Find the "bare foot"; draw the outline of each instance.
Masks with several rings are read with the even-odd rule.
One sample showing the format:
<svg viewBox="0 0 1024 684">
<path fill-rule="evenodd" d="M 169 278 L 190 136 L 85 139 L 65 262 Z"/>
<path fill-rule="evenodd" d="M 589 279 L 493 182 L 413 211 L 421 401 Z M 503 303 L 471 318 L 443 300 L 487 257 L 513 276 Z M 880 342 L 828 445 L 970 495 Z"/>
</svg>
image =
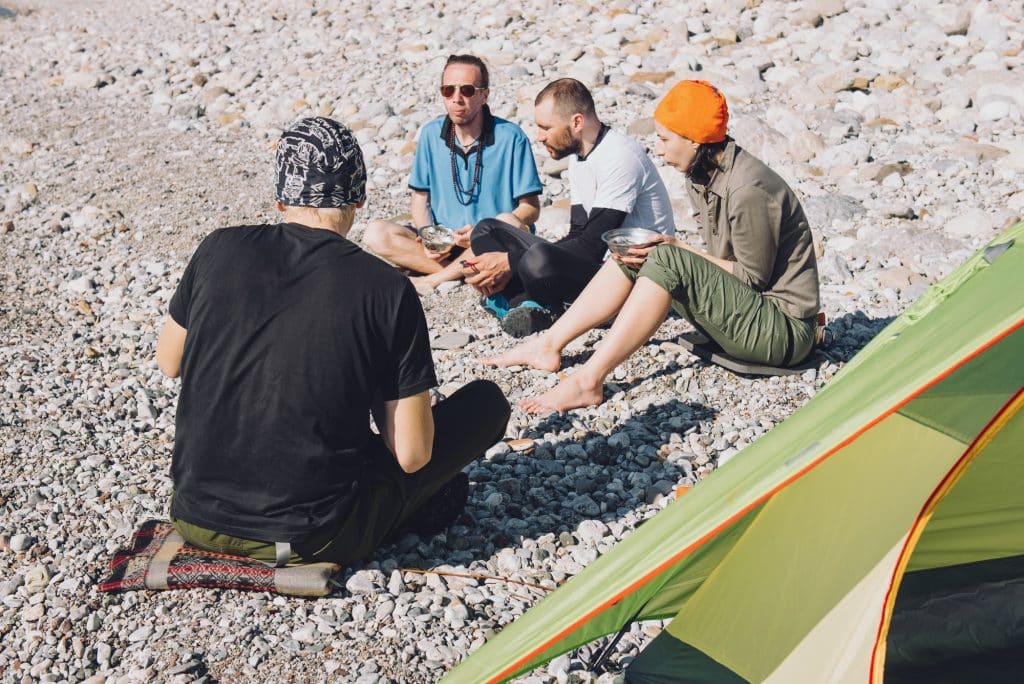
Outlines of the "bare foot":
<svg viewBox="0 0 1024 684">
<path fill-rule="evenodd" d="M 419 295 L 426 296 L 433 293 L 435 288 L 426 276 L 418 276 L 412 277 L 411 275 L 410 280 Z"/>
<path fill-rule="evenodd" d="M 546 335 L 542 335 L 528 340 L 497 356 L 481 358 L 477 360 L 484 365 L 504 367 L 516 365 L 528 366 L 540 370 L 552 372 L 557 371 L 561 365 L 561 356 L 559 350 L 549 347 L 545 342 Z"/>
<path fill-rule="evenodd" d="M 596 386 L 589 386 L 582 381 L 579 372 L 567 377 L 551 389 L 538 396 L 521 400 L 517 403 L 526 413 L 538 414 L 554 412 L 561 413 L 575 408 L 598 405 L 603 402 L 603 383 Z"/>
</svg>

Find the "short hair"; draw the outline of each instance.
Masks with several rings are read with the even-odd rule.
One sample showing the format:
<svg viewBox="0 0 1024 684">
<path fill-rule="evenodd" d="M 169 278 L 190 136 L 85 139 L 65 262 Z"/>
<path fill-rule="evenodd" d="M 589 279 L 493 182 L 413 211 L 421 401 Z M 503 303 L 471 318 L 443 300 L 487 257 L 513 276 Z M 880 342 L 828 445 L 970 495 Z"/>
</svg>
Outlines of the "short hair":
<svg viewBox="0 0 1024 684">
<path fill-rule="evenodd" d="M 453 64 L 462 64 L 476 67 L 480 72 L 482 82 L 479 87 L 485 88 L 489 88 L 489 74 L 487 66 L 482 59 L 474 55 L 464 54 L 456 54 L 448 57 L 442 72 L 442 79 L 444 70 L 449 66 Z"/>
<path fill-rule="evenodd" d="M 578 112 L 588 118 L 596 117 L 596 111 L 594 101 L 590 92 L 584 84 L 574 78 L 562 78 L 554 81 L 545 86 L 538 94 L 535 99 L 535 107 L 549 97 L 553 99 L 556 112 L 563 117 L 569 117 Z"/>
</svg>

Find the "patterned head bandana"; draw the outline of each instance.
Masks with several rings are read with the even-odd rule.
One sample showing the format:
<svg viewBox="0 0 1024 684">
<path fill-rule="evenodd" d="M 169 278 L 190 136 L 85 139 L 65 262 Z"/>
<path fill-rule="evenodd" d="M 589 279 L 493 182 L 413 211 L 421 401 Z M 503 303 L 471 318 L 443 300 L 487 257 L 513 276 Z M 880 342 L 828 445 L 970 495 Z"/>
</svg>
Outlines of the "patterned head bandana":
<svg viewBox="0 0 1024 684">
<path fill-rule="evenodd" d="M 359 203 L 366 199 L 366 171 L 361 151 L 352 131 L 333 120 L 322 117 L 304 118 L 283 134 L 278 144 L 276 159 L 276 199 L 288 206 L 326 208 L 336 208 Z"/>
</svg>

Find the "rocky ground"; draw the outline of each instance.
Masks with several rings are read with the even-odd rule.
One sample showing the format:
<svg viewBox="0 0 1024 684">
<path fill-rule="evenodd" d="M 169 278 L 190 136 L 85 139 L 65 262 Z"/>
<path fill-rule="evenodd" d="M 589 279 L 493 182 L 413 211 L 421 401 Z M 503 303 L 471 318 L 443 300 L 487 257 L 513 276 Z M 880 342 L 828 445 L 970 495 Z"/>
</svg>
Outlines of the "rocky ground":
<svg viewBox="0 0 1024 684">
<path fill-rule="evenodd" d="M 808 400 L 865 343 L 924 290 L 1024 211 L 1024 59 L 1021 3 L 866 0 L 618 2 L 514 2 L 481 6 L 387 0 L 321 6 L 301 1 L 185 0 L 0 0 L 0 653 L 2 681 L 287 681 L 432 682 L 546 593 L 521 584 L 402 571 L 438 569 L 555 587 L 669 503 L 676 484 L 695 484 Z M 721 86 L 731 102 L 733 137 L 778 170 L 802 196 L 817 237 L 826 307 L 836 339 L 818 369 L 787 378 L 747 379 L 697 361 L 675 344 L 684 324 L 672 320 L 610 379 L 605 405 L 556 417 L 513 416 L 508 437 L 532 440 L 522 453 L 501 444 L 468 469 L 473 485 L 467 513 L 444 535 L 402 538 L 363 566 L 349 568 L 331 598 L 306 600 L 224 591 L 100 595 L 94 588 L 113 552 L 144 519 L 166 516 L 177 382 L 162 378 L 153 362 L 154 340 L 178 276 L 200 237 L 220 225 L 271 220 L 271 145 L 281 130 L 302 114 L 330 114 L 356 129 L 371 170 L 370 201 L 357 224 L 407 211 L 406 177 L 419 126 L 442 110 L 434 89 L 446 54 L 479 53 L 493 66 L 491 105 L 532 133 L 532 98 L 543 83 L 570 74 L 592 85 L 601 118 L 653 145 L 651 113 L 658 98 L 678 79 L 699 76 Z M 514 400 L 556 381 L 550 374 L 482 368 L 473 359 L 509 345 L 462 285 L 423 299 L 433 330 L 471 336 L 435 357 L 443 389 L 480 377 L 495 379 Z M 607 674 L 588 671 L 589 648 L 560 658 L 524 681 L 609 681 L 661 625 L 635 625 L 620 643 Z M 555 235 L 567 221 L 563 169 L 535 148 L 546 186 L 540 232 Z M 663 169 L 681 227 L 694 225 L 680 175 Z M 597 330 L 574 347 L 569 362 L 582 360 L 604 333 Z"/>
</svg>

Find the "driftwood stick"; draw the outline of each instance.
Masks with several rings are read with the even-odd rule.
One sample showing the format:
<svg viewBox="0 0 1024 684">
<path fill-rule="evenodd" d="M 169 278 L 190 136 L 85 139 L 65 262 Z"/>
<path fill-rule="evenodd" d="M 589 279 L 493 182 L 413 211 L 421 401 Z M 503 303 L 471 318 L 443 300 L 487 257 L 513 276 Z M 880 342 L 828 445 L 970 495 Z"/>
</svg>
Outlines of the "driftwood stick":
<svg viewBox="0 0 1024 684">
<path fill-rule="evenodd" d="M 397 568 L 403 572 L 408 572 L 418 574 L 432 574 L 465 578 L 479 580 L 491 580 L 521 585 L 541 590 L 549 593 L 552 589 L 533 583 L 512 579 L 474 573 L 460 573 L 447 571 L 433 570 L 427 570 L 408 568 Z"/>
</svg>

